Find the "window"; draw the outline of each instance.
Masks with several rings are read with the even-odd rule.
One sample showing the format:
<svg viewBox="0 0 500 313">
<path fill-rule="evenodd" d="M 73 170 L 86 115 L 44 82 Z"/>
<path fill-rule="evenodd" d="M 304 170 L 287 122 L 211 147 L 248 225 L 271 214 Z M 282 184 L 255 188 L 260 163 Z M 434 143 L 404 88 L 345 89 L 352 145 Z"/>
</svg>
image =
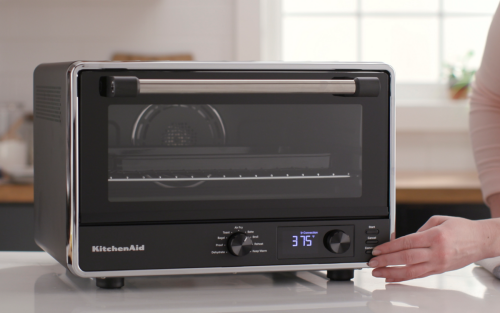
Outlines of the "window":
<svg viewBox="0 0 500 313">
<path fill-rule="evenodd" d="M 268 59 L 279 59 L 287 61 L 380 61 L 388 63 L 395 68 L 399 82 L 408 83 L 445 83 L 445 64 L 455 64 L 463 60 L 470 50 L 475 53 L 468 66 L 477 68 L 480 63 L 491 19 L 498 5 L 498 0 L 483 0 L 479 1 L 461 0 L 291 0 L 268 1 L 264 5 L 268 22 L 264 26 L 265 31 L 263 35 L 267 51 Z M 269 22 L 273 19 L 279 22 Z"/>
</svg>

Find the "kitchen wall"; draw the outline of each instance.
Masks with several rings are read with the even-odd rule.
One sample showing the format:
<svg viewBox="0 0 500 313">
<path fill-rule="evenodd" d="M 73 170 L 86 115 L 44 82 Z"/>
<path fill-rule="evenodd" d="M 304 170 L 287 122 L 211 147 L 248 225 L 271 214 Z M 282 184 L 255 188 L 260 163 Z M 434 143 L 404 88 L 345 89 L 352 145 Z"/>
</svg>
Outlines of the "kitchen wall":
<svg viewBox="0 0 500 313">
<path fill-rule="evenodd" d="M 39 63 L 78 60 L 107 60 L 116 52 L 140 53 L 149 54 L 192 53 L 197 61 L 218 61 L 234 59 L 233 28 L 234 4 L 233 0 L 42 0 L 0 0 L 0 105 L 10 101 L 21 101 L 29 111 L 32 106 L 32 72 Z"/>
<path fill-rule="evenodd" d="M 0 0 L 0 105 L 13 101 L 22 102 L 27 110 L 32 110 L 32 72 L 39 63 L 75 60 L 107 60 L 116 52 L 140 53 L 149 54 L 192 53 L 197 61 L 247 60 L 254 59 L 261 35 L 255 25 L 258 21 L 258 8 L 252 0 Z M 421 127 L 424 131 L 412 126 L 437 115 L 431 113 L 416 119 L 414 109 L 398 108 L 397 167 L 399 171 L 473 171 L 474 166 L 468 133 L 466 127 L 466 113 L 463 104 L 458 112 L 462 117 L 460 129 L 453 125 L 448 129 L 441 127 L 444 119 L 440 118 L 435 130 L 428 127 Z M 412 86 L 410 97 L 414 102 L 418 94 L 425 94 Z M 425 99 L 416 102 L 428 103 Z M 448 110 L 444 115 L 449 116 Z"/>
<path fill-rule="evenodd" d="M 396 101 L 397 105 L 396 114 L 396 166 L 399 171 L 410 172 L 470 172 L 475 171 L 475 166 L 468 127 L 469 113 L 469 100 L 450 100 L 447 91 L 447 86 L 443 85 L 430 86 L 414 85 L 401 85 L 396 88 Z"/>
<path fill-rule="evenodd" d="M 396 167 L 398 171 L 405 172 L 470 172 L 475 171 L 475 166 L 469 134 L 466 132 L 398 132 L 396 139 Z"/>
</svg>

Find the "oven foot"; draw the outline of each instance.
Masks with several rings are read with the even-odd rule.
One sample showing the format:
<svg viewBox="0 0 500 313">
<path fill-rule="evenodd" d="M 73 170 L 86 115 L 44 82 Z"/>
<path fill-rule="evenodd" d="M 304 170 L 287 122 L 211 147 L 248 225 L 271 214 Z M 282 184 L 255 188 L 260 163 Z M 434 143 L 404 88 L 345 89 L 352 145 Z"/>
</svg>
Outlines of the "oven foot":
<svg viewBox="0 0 500 313">
<path fill-rule="evenodd" d="M 347 281 L 351 280 L 354 276 L 354 270 L 352 269 L 343 269 L 339 270 L 328 270 L 327 273 L 327 277 L 332 281 Z"/>
<path fill-rule="evenodd" d="M 122 277 L 104 277 L 102 278 L 96 278 L 96 286 L 100 288 L 109 289 L 118 289 L 124 286 L 124 278 Z"/>
</svg>

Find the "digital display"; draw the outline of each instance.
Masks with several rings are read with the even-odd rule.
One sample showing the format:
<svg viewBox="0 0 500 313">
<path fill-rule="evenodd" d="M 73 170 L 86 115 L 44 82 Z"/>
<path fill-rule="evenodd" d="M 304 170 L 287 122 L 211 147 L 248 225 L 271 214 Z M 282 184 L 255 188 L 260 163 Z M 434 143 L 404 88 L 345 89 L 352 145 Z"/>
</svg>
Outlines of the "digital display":
<svg viewBox="0 0 500 313">
<path fill-rule="evenodd" d="M 355 249 L 351 248 L 347 252 L 340 254 L 336 254 L 330 251 L 325 245 L 324 240 L 326 235 L 330 232 L 337 230 L 342 231 L 351 237 L 351 241 L 354 237 L 354 226 L 350 225 L 318 225 L 320 226 L 304 225 L 306 226 L 279 227 L 277 228 L 278 259 L 306 259 L 327 258 L 348 257 L 352 257 Z"/>
<path fill-rule="evenodd" d="M 310 229 L 301 229 L 293 228 L 295 229 L 283 231 L 281 234 L 281 246 L 285 254 L 292 255 L 303 255 L 316 254 L 320 245 L 322 245 L 322 237 L 318 230 Z"/>
</svg>

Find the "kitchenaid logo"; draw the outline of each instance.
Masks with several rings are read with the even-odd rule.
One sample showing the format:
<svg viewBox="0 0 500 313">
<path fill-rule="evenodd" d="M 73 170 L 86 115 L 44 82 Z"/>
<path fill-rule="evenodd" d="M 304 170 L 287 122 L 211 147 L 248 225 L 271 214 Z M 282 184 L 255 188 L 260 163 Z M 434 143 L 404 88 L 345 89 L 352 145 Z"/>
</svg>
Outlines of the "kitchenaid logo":
<svg viewBox="0 0 500 313">
<path fill-rule="evenodd" d="M 129 245 L 131 246 L 121 247 L 117 247 L 113 246 L 109 247 L 105 246 L 92 246 L 92 252 L 117 252 L 136 251 L 145 251 L 145 245 Z"/>
</svg>

